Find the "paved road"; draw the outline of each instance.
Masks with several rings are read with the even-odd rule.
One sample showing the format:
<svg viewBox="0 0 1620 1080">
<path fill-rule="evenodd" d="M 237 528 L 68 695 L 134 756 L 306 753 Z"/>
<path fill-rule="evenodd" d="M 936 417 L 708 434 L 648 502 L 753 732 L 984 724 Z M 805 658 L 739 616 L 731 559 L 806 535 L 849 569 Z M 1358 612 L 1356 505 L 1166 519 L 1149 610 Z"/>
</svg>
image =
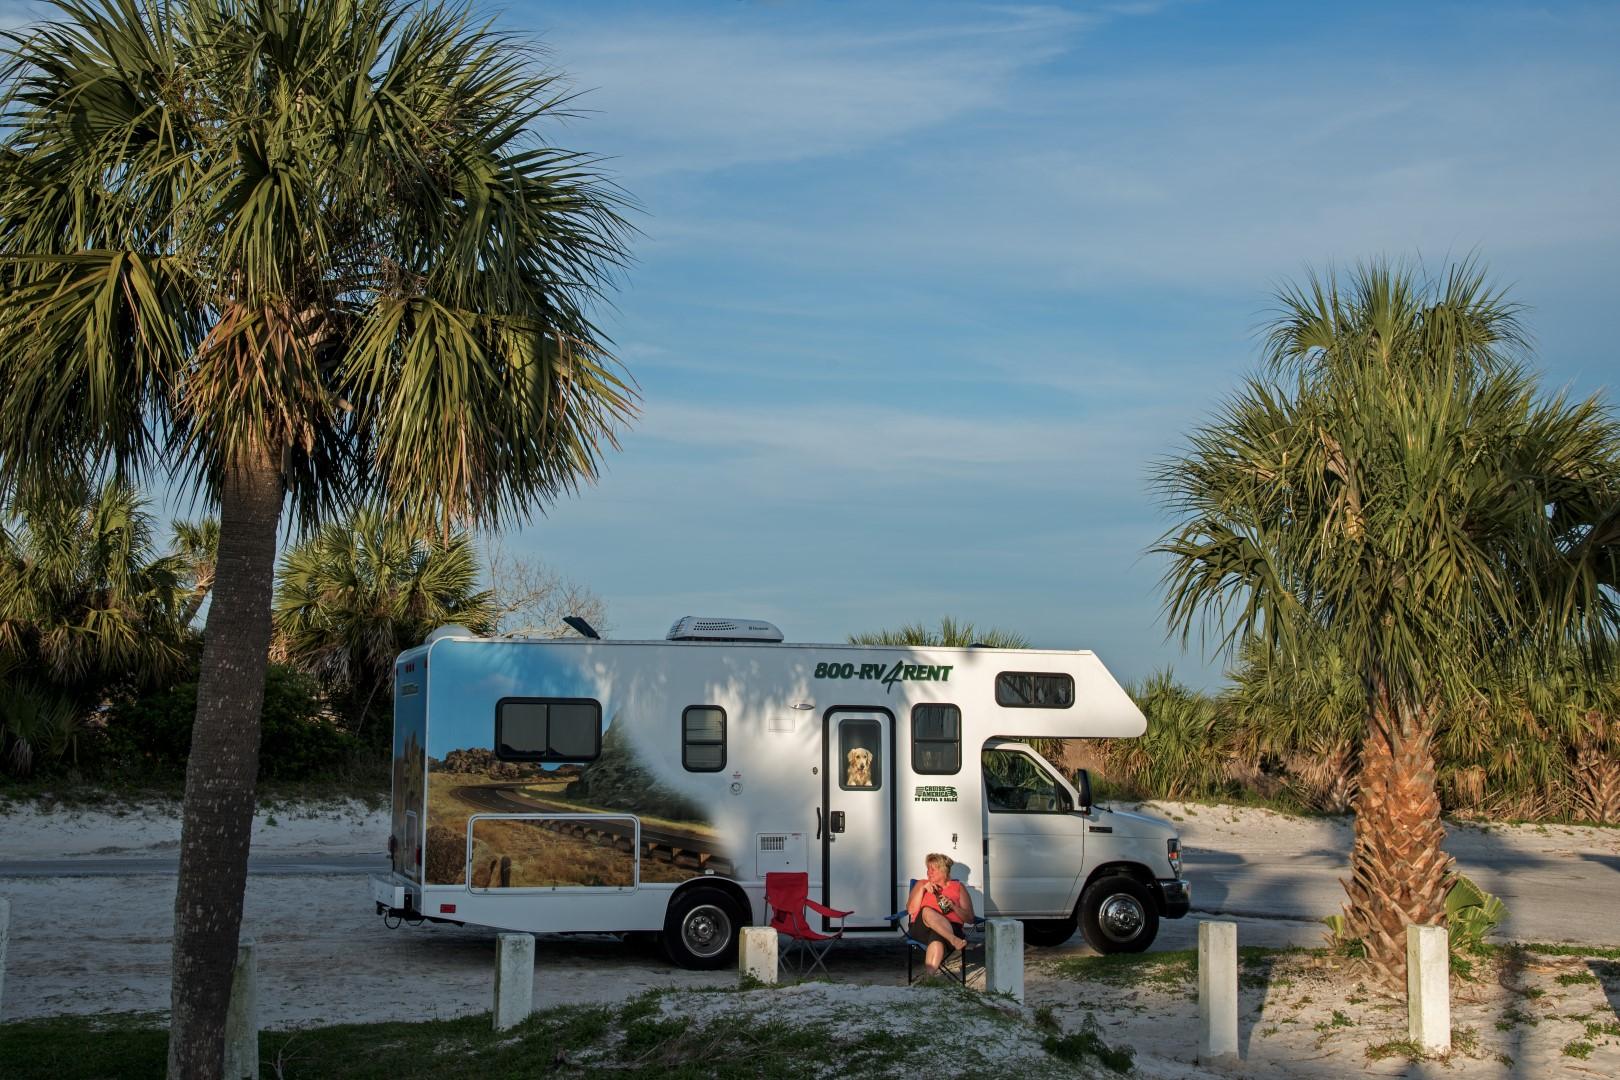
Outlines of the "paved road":
<svg viewBox="0 0 1620 1080">
<path fill-rule="evenodd" d="M 1460 861 L 1461 868 L 1483 887 L 1501 897 L 1510 911 L 1503 933 L 1510 939 L 1537 941 L 1571 941 L 1594 945 L 1620 945 L 1620 857 L 1579 853 L 1541 854 L 1507 851 Z M 1346 856 L 1330 850 L 1300 853 L 1189 851 L 1184 870 L 1193 883 L 1195 912 L 1251 919 L 1278 919 L 1309 923 L 1339 910 L 1344 898 L 1339 879 L 1347 874 Z M 176 872 L 176 858 L 79 858 L 0 862 L 0 878 L 170 876 Z M 387 870 L 386 855 L 341 855 L 257 856 L 250 858 L 249 874 L 266 876 L 359 875 Z"/>
<path fill-rule="evenodd" d="M 1620 946 L 1620 860 L 1613 856 L 1572 854 L 1559 856 L 1506 851 L 1487 856 L 1458 857 L 1459 869 L 1503 901 L 1509 912 L 1499 932 L 1506 938 L 1524 941 L 1569 941 L 1592 945 Z M 1185 875 L 1193 882 L 1195 911 L 1262 918 L 1278 917 L 1314 920 L 1339 911 L 1346 899 L 1339 880 L 1349 876 L 1347 855 L 1327 851 L 1298 854 L 1190 852 L 1185 863 Z"/>
</svg>

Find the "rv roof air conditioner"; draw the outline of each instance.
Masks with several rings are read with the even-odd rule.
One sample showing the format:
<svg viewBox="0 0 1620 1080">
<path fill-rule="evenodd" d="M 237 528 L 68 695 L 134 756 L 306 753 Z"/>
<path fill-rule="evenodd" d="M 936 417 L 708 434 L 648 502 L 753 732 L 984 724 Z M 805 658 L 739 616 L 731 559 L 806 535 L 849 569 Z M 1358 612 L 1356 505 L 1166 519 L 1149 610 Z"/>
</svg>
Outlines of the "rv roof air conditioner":
<svg viewBox="0 0 1620 1080">
<path fill-rule="evenodd" d="M 757 642 L 780 643 L 785 640 L 781 630 L 769 622 L 753 619 L 704 618 L 688 616 L 680 619 L 673 625 L 666 636 L 666 640 L 679 641 L 735 642 Z"/>
<path fill-rule="evenodd" d="M 444 624 L 431 631 L 424 639 L 424 644 L 429 644 L 444 638 L 476 638 L 480 636 L 470 629 L 460 624 Z"/>
</svg>

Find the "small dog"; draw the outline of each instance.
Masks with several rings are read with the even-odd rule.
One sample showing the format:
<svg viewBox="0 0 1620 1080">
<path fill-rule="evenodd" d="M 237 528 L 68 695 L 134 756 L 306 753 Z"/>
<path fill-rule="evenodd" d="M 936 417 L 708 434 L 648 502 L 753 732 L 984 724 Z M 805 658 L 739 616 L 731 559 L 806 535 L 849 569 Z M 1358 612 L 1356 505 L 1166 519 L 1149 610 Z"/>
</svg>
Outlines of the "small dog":
<svg viewBox="0 0 1620 1080">
<path fill-rule="evenodd" d="M 872 750 L 857 747 L 848 751 L 847 758 L 846 787 L 872 787 L 871 766 L 873 755 Z"/>
</svg>

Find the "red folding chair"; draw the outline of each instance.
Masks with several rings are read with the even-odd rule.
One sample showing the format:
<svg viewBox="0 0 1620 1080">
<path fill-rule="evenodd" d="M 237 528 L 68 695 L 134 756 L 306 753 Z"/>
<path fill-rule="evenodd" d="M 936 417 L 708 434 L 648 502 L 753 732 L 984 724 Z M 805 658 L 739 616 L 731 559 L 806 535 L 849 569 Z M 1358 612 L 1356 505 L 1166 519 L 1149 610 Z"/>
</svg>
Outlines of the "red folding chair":
<svg viewBox="0 0 1620 1080">
<path fill-rule="evenodd" d="M 769 872 L 765 877 L 768 924 L 790 940 L 781 955 L 782 966 L 786 967 L 790 955 L 797 959 L 795 971 L 802 977 L 819 968 L 827 974 L 824 962 L 825 956 L 844 935 L 842 920 L 853 912 L 829 908 L 809 898 L 809 875 L 803 872 Z M 809 910 L 839 921 L 835 933 L 827 934 L 812 929 L 806 914 Z"/>
</svg>

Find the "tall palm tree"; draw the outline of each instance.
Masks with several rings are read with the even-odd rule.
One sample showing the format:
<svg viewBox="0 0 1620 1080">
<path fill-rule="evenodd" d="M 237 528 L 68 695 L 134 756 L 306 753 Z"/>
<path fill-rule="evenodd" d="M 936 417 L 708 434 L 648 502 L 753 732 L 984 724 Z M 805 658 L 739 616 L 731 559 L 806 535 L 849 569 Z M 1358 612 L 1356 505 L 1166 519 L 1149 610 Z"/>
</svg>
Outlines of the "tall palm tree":
<svg viewBox="0 0 1620 1080">
<path fill-rule="evenodd" d="M 1316 660 L 1304 644 L 1317 635 L 1328 638 L 1362 685 L 1365 713 L 1346 919 L 1383 981 L 1403 985 L 1405 925 L 1442 923 L 1453 870 L 1446 852 L 1435 780 L 1434 738 L 1443 708 L 1472 694 L 1472 676 L 1493 652 L 1574 642 L 1584 653 L 1607 645 L 1618 622 L 1612 591 L 1620 561 L 1620 432 L 1599 401 L 1545 400 L 1517 360 L 1524 345 L 1515 307 L 1468 264 L 1431 283 L 1400 267 L 1376 264 L 1284 291 L 1267 339 L 1269 373 L 1251 380 L 1157 477 L 1179 522 L 1156 548 L 1170 558 L 1164 581 L 1169 620 L 1187 636 L 1197 622 L 1213 623 L 1223 647 L 1253 635 L 1283 663 L 1309 668 Z"/>
<path fill-rule="evenodd" d="M 180 619 L 182 585 L 180 560 L 155 551 L 153 521 L 144 501 L 127 485 L 109 481 L 96 487 L 68 474 L 56 492 L 15 499 L 0 516 L 11 520 L 11 528 L 0 535 L 0 743 L 14 772 L 28 773 L 41 755 L 59 757 L 73 748 L 84 718 L 112 692 L 159 683 L 184 665 L 185 628 Z"/>
<path fill-rule="evenodd" d="M 283 554 L 274 600 L 273 619 L 291 662 L 346 688 L 350 730 L 360 736 L 367 714 L 390 680 L 394 658 L 404 649 L 416 646 L 436 627 L 455 622 L 481 633 L 493 629 L 498 612 L 492 593 L 478 590 L 479 564 L 470 536 L 459 530 L 446 539 L 425 537 L 373 506 L 324 527 Z"/>
<path fill-rule="evenodd" d="M 635 401 L 586 311 L 624 257 L 622 202 L 588 158 L 550 146 L 534 132 L 563 109 L 555 77 L 536 68 L 532 51 L 461 6 L 403 0 L 57 0 L 59 19 L 9 39 L 0 187 L 0 485 L 47 486 L 62 463 L 173 476 L 219 512 L 218 575 L 208 616 L 186 790 L 176 911 L 169 1072 L 177 1076 L 217 1075 L 243 896 L 278 531 L 287 505 L 305 527 L 331 507 L 368 500 L 448 533 L 457 521 L 496 527 L 590 478 Z"/>
</svg>

